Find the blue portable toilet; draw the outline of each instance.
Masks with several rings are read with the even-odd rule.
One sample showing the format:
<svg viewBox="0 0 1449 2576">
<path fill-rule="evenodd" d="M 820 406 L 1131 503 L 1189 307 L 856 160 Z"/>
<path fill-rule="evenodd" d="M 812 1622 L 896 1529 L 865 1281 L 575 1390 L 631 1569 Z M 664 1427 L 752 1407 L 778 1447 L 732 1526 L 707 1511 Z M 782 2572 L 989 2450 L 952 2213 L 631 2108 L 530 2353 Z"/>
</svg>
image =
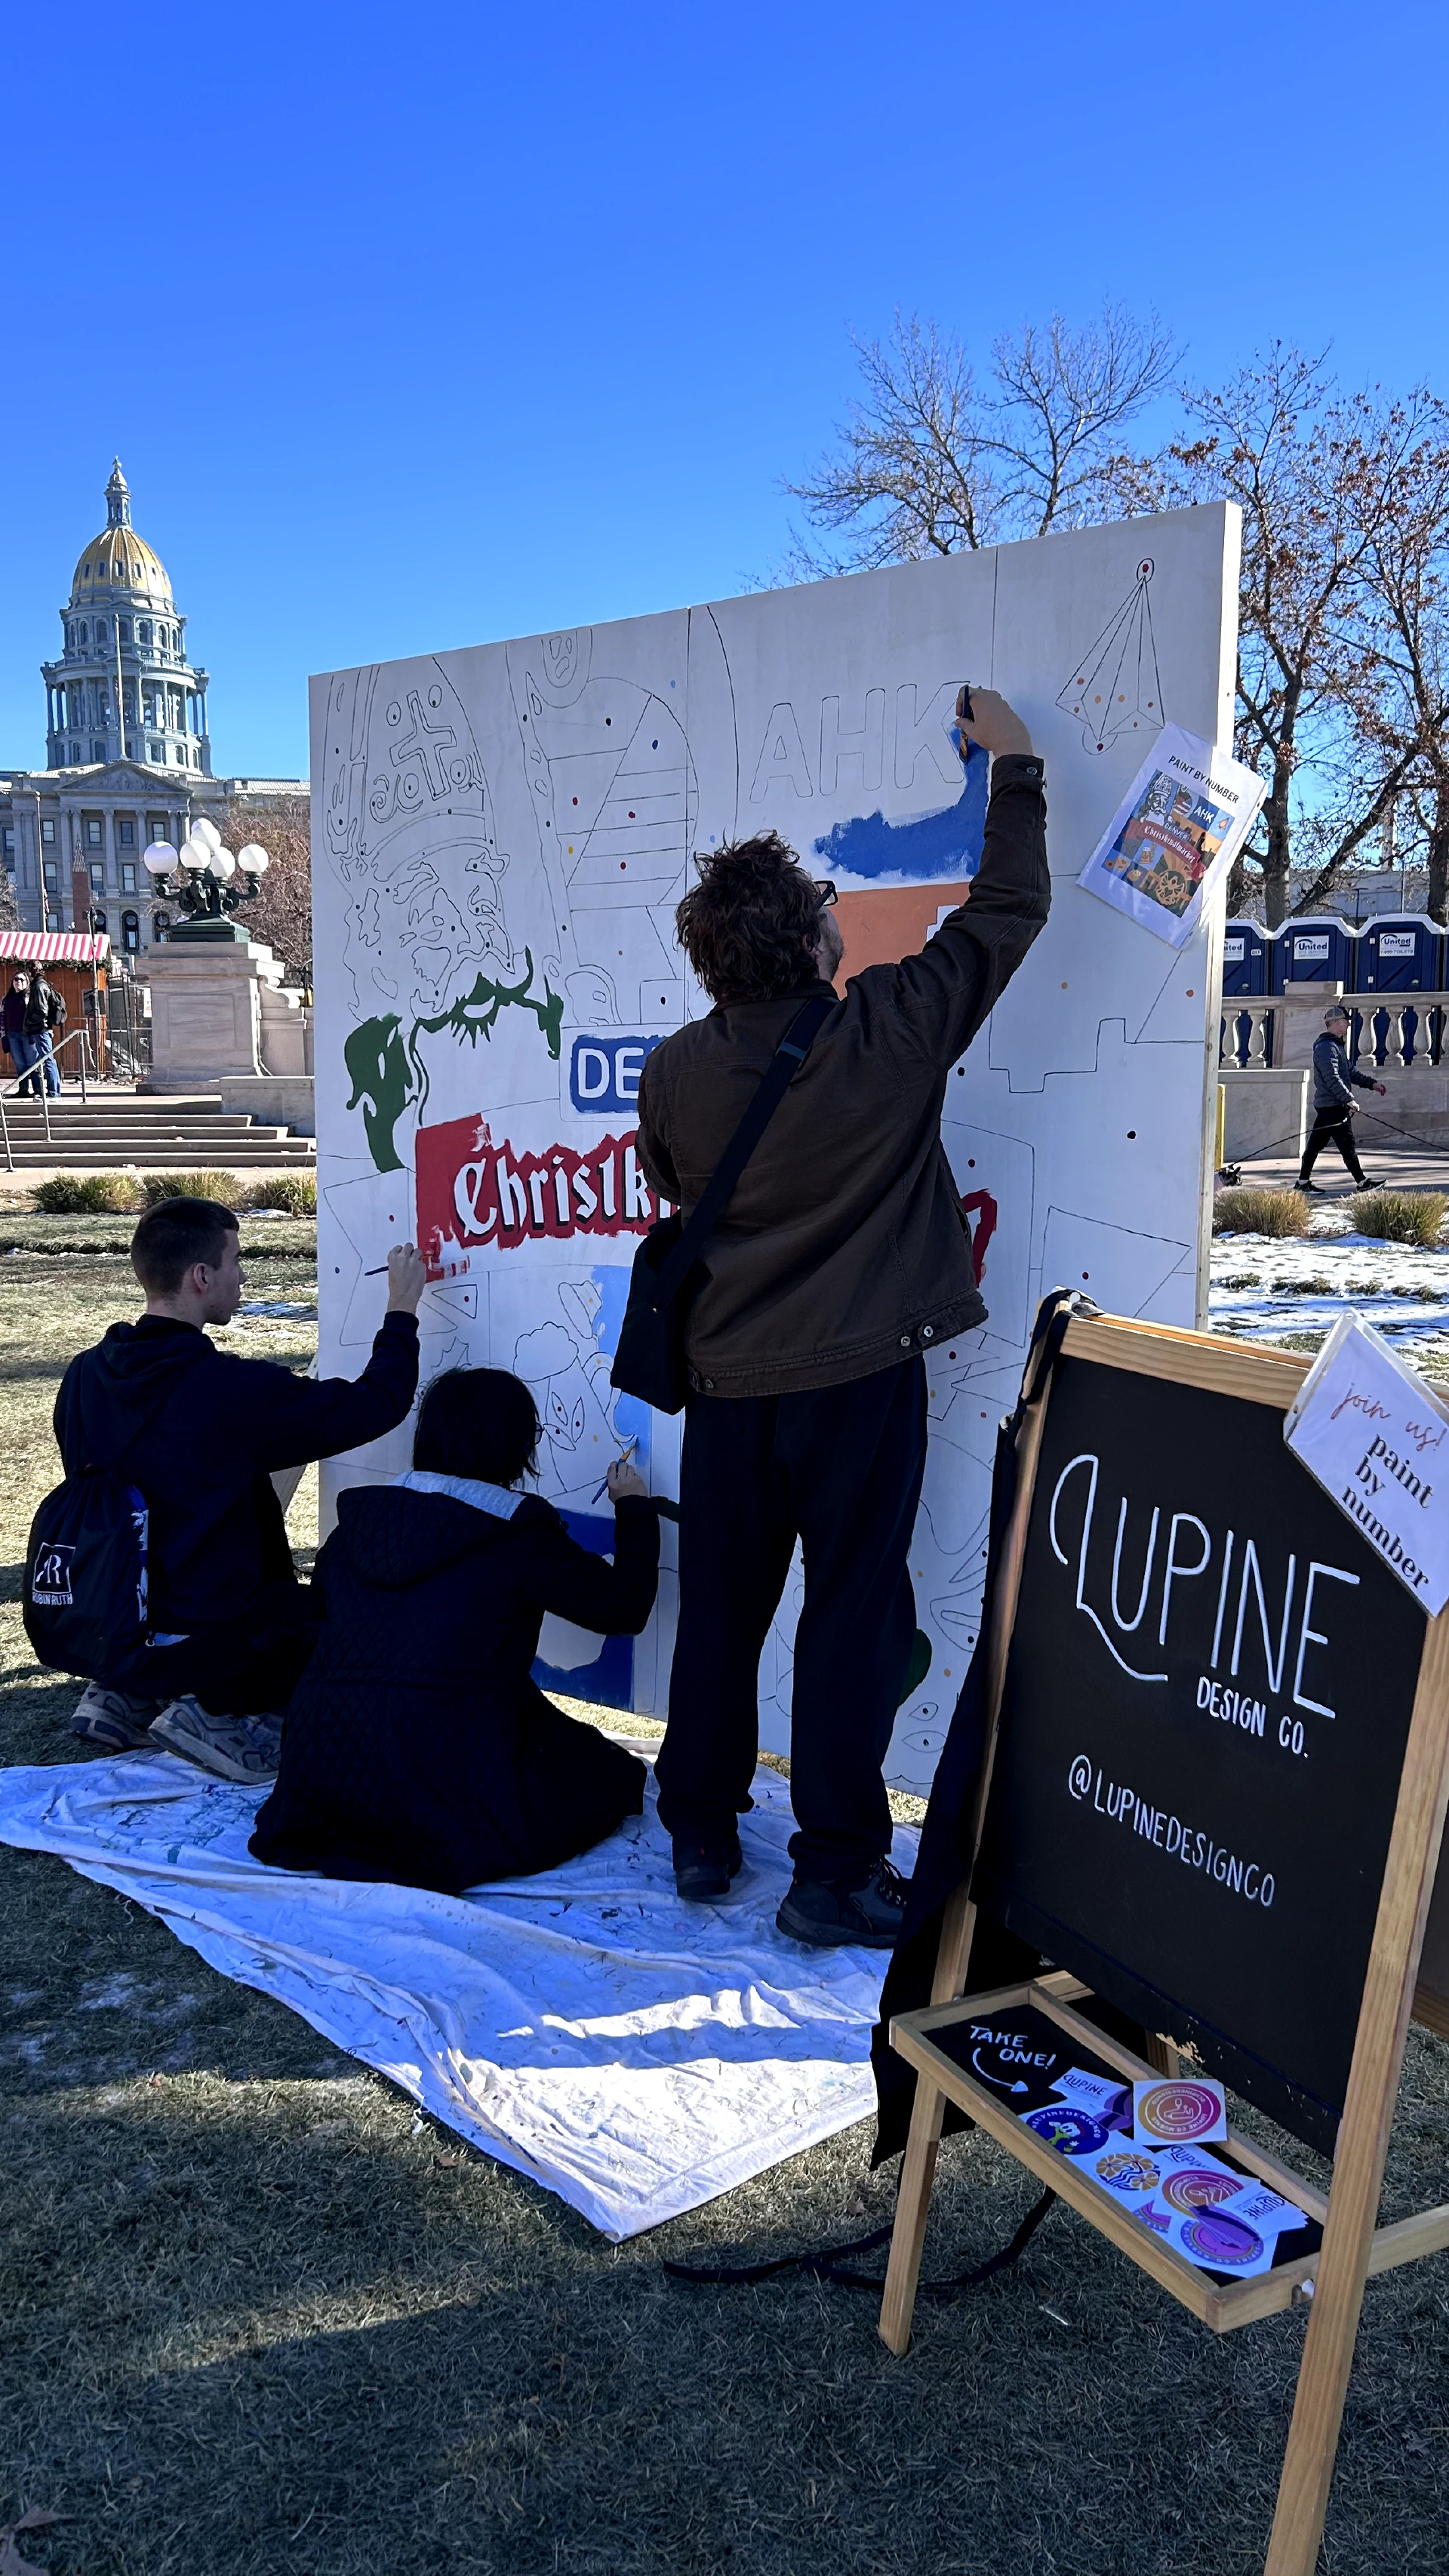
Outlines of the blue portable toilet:
<svg viewBox="0 0 1449 2576">
<path fill-rule="evenodd" d="M 1273 940 L 1272 991 L 1281 994 L 1290 983 L 1308 981 L 1340 982 L 1346 991 L 1355 991 L 1358 968 L 1358 934 L 1337 915 L 1292 920 L 1282 925 Z"/>
<path fill-rule="evenodd" d="M 1271 961 L 1269 937 L 1261 925 L 1250 920 L 1241 919 L 1227 922 L 1224 935 L 1222 993 L 1224 1001 L 1241 997 L 1257 998 L 1270 992 L 1269 974 Z"/>
<path fill-rule="evenodd" d="M 1429 917 L 1406 914 L 1378 916 L 1363 927 L 1359 951 L 1360 991 L 1388 993 L 1443 990 L 1445 933 Z"/>
</svg>

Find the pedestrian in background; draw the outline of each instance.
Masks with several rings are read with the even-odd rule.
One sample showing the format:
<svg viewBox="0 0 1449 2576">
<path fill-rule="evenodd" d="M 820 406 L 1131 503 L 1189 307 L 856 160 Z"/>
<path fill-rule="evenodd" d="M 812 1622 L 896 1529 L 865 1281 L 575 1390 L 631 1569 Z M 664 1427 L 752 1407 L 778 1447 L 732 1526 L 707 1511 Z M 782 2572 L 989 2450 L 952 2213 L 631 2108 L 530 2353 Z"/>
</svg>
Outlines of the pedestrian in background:
<svg viewBox="0 0 1449 2576">
<path fill-rule="evenodd" d="M 0 1029 L 13 1076 L 22 1078 L 20 1087 L 22 1094 L 38 1089 L 38 1076 L 32 1081 L 24 1080 L 37 1058 L 25 1033 L 25 1020 L 30 994 L 30 978 L 23 968 L 17 966 L 12 975 L 11 985 L 4 997 Z"/>
<path fill-rule="evenodd" d="M 1371 1186 L 1362 1169 L 1350 1124 L 1358 1106 L 1353 1097 L 1354 1087 L 1386 1096 L 1385 1084 L 1356 1070 L 1348 1051 L 1349 1013 L 1343 1006 L 1333 1006 L 1325 1015 L 1324 1029 L 1313 1047 L 1314 1123 L 1304 1149 L 1296 1187 L 1300 1192 L 1318 1194 L 1318 1186 L 1311 1177 L 1316 1160 L 1324 1145 L 1332 1141 L 1344 1162 L 1356 1191 Z"/>
<path fill-rule="evenodd" d="M 61 1090 L 60 1074 L 54 1051 L 64 1034 L 66 1007 L 60 995 L 50 985 L 38 969 L 32 977 L 24 1018 L 24 1034 L 32 1049 L 33 1087 L 35 1096 L 39 1096 L 42 1076 L 46 1091 L 53 1097 Z"/>
</svg>

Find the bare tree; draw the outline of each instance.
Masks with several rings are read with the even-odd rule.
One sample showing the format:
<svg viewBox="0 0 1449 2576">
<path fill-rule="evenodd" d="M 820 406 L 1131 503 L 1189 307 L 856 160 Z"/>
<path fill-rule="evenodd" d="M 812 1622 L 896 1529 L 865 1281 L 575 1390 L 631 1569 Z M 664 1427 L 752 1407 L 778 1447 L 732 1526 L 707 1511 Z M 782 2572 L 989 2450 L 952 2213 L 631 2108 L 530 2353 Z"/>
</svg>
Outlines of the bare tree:
<svg viewBox="0 0 1449 2576">
<path fill-rule="evenodd" d="M 814 477 L 785 487 L 802 504 L 811 527 L 838 542 L 820 552 L 797 540 L 790 569 L 804 575 L 855 569 L 968 549 L 1120 514 L 1116 483 L 1135 469 L 1119 445 L 1121 431 L 1171 380 L 1178 353 L 1155 315 L 1144 324 L 1109 304 L 1098 321 L 1074 331 L 1057 315 L 1044 327 L 1028 324 L 994 341 L 985 383 L 980 382 L 963 343 L 934 324 L 898 314 L 888 341 L 855 341 L 864 386 Z"/>
<path fill-rule="evenodd" d="M 1390 503 L 1372 539 L 1365 584 L 1362 644 L 1375 692 L 1365 726 L 1385 760 L 1397 767 L 1408 758 L 1411 793 L 1400 801 L 1397 819 L 1421 836 L 1427 848 L 1430 915 L 1441 924 L 1449 920 L 1449 408 L 1422 393 L 1407 410 L 1424 434 L 1404 449 L 1394 470 Z"/>
<path fill-rule="evenodd" d="M 252 933 L 272 946 L 285 962 L 291 979 L 309 990 L 313 981 L 310 855 L 310 799 L 304 795 L 282 799 L 236 800 L 228 807 L 227 838 L 234 850 L 253 840 L 266 849 L 270 863 L 257 897 L 243 916 Z"/>
<path fill-rule="evenodd" d="M 1167 503 L 1228 496 L 1243 509 L 1243 539 L 1235 732 L 1238 755 L 1269 780 L 1255 838 L 1240 858 L 1229 891 L 1230 906 L 1242 902 L 1250 867 L 1260 871 L 1267 923 L 1274 928 L 1288 915 L 1295 832 L 1311 818 L 1313 876 L 1296 909 L 1316 907 L 1383 823 L 1413 774 L 1416 752 L 1372 721 L 1377 653 L 1363 616 L 1376 545 L 1394 518 L 1400 471 L 1419 434 L 1424 397 L 1389 407 L 1365 395 L 1341 396 L 1318 362 L 1279 345 L 1246 366 L 1225 389 L 1185 395 L 1202 435 L 1144 464 L 1136 492 Z"/>
</svg>

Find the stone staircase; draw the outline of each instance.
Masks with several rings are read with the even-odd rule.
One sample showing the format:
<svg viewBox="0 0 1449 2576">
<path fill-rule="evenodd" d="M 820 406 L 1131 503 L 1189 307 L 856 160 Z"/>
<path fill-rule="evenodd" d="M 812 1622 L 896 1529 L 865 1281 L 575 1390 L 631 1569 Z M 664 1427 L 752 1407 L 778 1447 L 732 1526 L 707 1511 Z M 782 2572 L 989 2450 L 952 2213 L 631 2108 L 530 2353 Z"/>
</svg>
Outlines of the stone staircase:
<svg viewBox="0 0 1449 2576">
<path fill-rule="evenodd" d="M 218 1096 L 141 1096 L 128 1090 L 92 1089 L 84 1102 L 78 1088 L 67 1087 L 60 1097 L 44 1102 L 5 1096 L 0 1124 L 0 1170 L 73 1169 L 77 1170 L 218 1168 L 227 1171 L 283 1167 L 309 1171 L 315 1168 L 316 1141 L 226 1110 Z"/>
</svg>

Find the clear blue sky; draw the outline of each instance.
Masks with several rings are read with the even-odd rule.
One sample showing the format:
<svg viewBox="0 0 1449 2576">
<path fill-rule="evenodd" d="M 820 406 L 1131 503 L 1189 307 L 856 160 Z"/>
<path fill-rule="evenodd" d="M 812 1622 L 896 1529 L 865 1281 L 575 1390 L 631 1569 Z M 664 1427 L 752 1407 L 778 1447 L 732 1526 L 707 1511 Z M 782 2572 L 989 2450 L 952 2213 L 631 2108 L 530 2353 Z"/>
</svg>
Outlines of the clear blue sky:
<svg viewBox="0 0 1449 2576">
<path fill-rule="evenodd" d="M 0 761 L 44 757 L 40 658 L 59 649 L 58 608 L 119 450 L 141 530 L 166 562 L 212 685 L 213 756 L 219 770 L 293 774 L 305 768 L 307 672 L 729 593 L 784 552 L 789 510 L 779 482 L 811 464 L 853 385 L 849 332 L 881 333 L 899 303 L 979 338 L 1056 307 L 1083 318 L 1107 296 L 1164 314 L 1209 377 L 1274 335 L 1333 350 L 1349 381 L 1448 385 L 1444 267 L 1448 13 L 1440 0 L 1260 0 L 919 10 L 778 0 L 727 6 L 389 8 L 258 0 L 135 19 L 77 0 L 12 21 L 7 53 L 3 588 L 0 592 Z"/>
</svg>

